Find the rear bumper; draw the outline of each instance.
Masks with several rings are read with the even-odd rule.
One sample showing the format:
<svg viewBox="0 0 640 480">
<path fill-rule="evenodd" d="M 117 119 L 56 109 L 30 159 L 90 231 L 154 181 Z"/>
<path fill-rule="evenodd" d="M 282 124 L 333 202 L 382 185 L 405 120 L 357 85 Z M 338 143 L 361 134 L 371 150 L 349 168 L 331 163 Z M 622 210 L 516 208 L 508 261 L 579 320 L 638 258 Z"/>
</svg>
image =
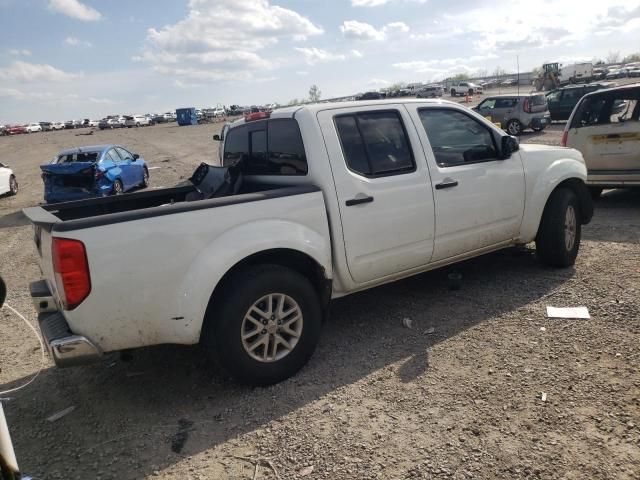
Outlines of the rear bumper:
<svg viewBox="0 0 640 480">
<path fill-rule="evenodd" d="M 34 305 L 38 313 L 38 321 L 43 339 L 53 360 L 58 367 L 67 367 L 81 365 L 96 362 L 102 358 L 103 352 L 88 338 L 73 333 L 63 315 L 59 310 L 46 282 L 42 280 L 30 284 L 30 291 Z"/>
<path fill-rule="evenodd" d="M 530 127 L 533 128 L 545 128 L 551 124 L 551 117 L 549 116 L 542 116 L 540 117 L 535 117 L 531 119 Z"/>
</svg>

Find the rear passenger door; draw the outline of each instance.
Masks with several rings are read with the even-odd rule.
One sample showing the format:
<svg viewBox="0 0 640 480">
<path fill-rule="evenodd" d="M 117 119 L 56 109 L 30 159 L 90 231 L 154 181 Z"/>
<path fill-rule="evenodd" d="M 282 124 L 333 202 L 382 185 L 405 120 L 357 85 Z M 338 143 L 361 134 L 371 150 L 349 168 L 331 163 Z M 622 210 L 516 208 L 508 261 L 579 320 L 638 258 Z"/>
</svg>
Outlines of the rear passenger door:
<svg viewBox="0 0 640 480">
<path fill-rule="evenodd" d="M 345 251 L 350 274 L 355 283 L 362 284 L 425 265 L 430 261 L 433 249 L 434 207 L 428 171 L 418 137 L 405 108 L 401 105 L 385 105 L 323 111 L 317 114 L 330 160 L 340 212 Z"/>
<path fill-rule="evenodd" d="M 493 123 L 501 123 L 502 128 L 506 128 L 506 123 L 514 117 L 513 112 L 517 104 L 518 100 L 515 98 L 497 98 L 494 108 L 491 115 Z"/>
<path fill-rule="evenodd" d="M 428 162 L 435 203 L 435 241 L 432 262 L 443 260 L 508 242 L 518 237 L 524 209 L 525 186 L 523 165 L 518 151 L 505 160 L 499 159 L 497 141 L 492 129 L 483 122 L 469 113 L 449 107 L 417 106 L 407 105 L 418 129 Z"/>
</svg>

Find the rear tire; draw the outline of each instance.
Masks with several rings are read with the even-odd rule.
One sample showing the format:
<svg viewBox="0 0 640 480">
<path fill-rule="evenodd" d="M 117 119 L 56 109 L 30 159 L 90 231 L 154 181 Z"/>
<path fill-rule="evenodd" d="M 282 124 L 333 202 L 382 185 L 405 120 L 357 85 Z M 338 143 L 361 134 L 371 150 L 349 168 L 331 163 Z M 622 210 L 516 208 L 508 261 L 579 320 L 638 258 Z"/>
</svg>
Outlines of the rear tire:
<svg viewBox="0 0 640 480">
<path fill-rule="evenodd" d="M 545 207 L 536 239 L 536 252 L 539 259 L 543 264 L 554 267 L 563 268 L 574 265 L 579 249 L 581 234 L 581 225 L 580 221 L 581 215 L 578 198 L 572 190 L 561 187 L 552 192 Z"/>
<path fill-rule="evenodd" d="M 122 182 L 118 179 L 116 179 L 113 184 L 112 190 L 112 194 L 115 195 L 120 195 L 124 193 L 123 188 Z"/>
<path fill-rule="evenodd" d="M 456 91 L 453 89 L 452 88 L 451 93 L 450 91 L 452 97 L 456 97 Z"/>
<path fill-rule="evenodd" d="M 274 384 L 292 376 L 306 364 L 314 352 L 321 333 L 322 313 L 318 297 L 310 281 L 298 272 L 278 265 L 259 265 L 245 268 L 234 273 L 225 283 L 210 304 L 206 314 L 201 341 L 207 353 L 225 370 L 241 383 L 259 386 Z"/>
<path fill-rule="evenodd" d="M 522 124 L 519 120 L 515 119 L 512 119 L 507 122 L 506 127 L 507 132 L 511 135 L 516 136 L 517 136 L 521 135 L 523 128 Z"/>
</svg>

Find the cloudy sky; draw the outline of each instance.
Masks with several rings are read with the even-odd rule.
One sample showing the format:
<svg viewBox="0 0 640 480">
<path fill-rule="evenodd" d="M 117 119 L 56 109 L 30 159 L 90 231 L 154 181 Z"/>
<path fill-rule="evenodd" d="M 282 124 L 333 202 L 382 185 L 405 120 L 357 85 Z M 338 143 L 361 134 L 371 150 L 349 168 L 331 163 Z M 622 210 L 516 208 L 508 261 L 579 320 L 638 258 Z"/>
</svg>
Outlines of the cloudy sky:
<svg viewBox="0 0 640 480">
<path fill-rule="evenodd" d="M 97 117 L 112 113 L 160 112 L 182 106 L 212 106 L 223 104 L 283 103 L 307 95 L 310 84 L 317 83 L 325 97 L 346 95 L 382 87 L 395 82 L 429 82 L 459 72 L 494 71 L 498 66 L 515 72 L 517 54 L 523 71 L 548 61 L 590 60 L 618 50 L 624 56 L 640 49 L 640 1 L 526 0 L 134 0 L 0 0 L 0 123 Z"/>
</svg>

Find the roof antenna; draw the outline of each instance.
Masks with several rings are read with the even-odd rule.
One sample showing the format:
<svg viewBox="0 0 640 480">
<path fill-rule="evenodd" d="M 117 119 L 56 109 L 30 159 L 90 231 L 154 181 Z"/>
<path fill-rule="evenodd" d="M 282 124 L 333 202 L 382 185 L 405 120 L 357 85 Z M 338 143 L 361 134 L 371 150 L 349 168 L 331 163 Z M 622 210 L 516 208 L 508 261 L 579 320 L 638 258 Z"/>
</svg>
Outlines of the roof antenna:
<svg viewBox="0 0 640 480">
<path fill-rule="evenodd" d="M 519 97 L 520 78 L 519 67 L 519 55 L 517 55 L 517 93 Z"/>
</svg>

